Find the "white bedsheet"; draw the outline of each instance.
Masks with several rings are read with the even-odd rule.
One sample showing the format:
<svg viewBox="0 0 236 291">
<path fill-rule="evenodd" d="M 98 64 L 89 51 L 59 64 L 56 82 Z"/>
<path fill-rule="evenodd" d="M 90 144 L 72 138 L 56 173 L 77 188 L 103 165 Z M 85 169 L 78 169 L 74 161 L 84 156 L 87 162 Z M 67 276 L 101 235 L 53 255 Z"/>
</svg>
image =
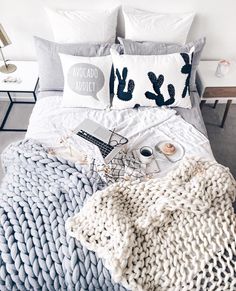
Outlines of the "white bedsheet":
<svg viewBox="0 0 236 291">
<path fill-rule="evenodd" d="M 132 150 L 137 149 L 145 145 L 153 147 L 159 142 L 165 140 L 172 140 L 178 142 L 184 147 L 185 155 L 195 155 L 207 158 L 214 159 L 208 139 L 190 124 L 185 121 L 179 116 L 177 116 L 175 110 L 164 108 L 146 108 L 136 109 L 114 110 L 99 110 L 84 108 L 63 108 L 61 105 L 61 96 L 53 96 L 39 100 L 36 104 L 30 119 L 29 126 L 26 134 L 26 138 L 31 138 L 49 147 L 57 146 L 61 136 L 67 130 L 72 130 L 76 128 L 80 122 L 87 118 L 91 119 L 101 124 L 107 128 L 112 129 L 128 138 L 129 142 L 127 146 L 127 150 Z M 161 155 L 157 153 L 158 164 L 161 170 L 160 175 L 165 173 L 176 165 L 169 162 Z"/>
</svg>

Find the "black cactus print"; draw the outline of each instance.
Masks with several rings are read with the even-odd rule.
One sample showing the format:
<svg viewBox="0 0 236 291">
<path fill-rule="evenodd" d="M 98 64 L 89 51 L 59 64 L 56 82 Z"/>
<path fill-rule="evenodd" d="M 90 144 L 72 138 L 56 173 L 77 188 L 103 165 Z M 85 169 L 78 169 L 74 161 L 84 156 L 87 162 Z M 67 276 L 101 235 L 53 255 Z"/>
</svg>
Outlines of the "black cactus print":
<svg viewBox="0 0 236 291">
<path fill-rule="evenodd" d="M 110 88 L 110 92 L 111 96 L 114 96 L 114 85 L 115 77 L 114 66 L 112 65 L 110 77 L 109 84 Z"/>
<path fill-rule="evenodd" d="M 173 104 L 175 101 L 175 89 L 173 85 L 171 84 L 168 85 L 168 92 L 170 97 L 169 99 L 165 101 L 164 98 L 164 97 L 160 90 L 161 90 L 161 86 L 163 85 L 164 81 L 164 77 L 163 75 L 159 75 L 158 79 L 155 74 L 153 72 L 149 72 L 148 75 L 148 76 L 150 80 L 153 85 L 153 88 L 156 94 L 153 93 L 148 91 L 145 94 L 146 98 L 154 100 L 158 106 L 169 105 Z"/>
<path fill-rule="evenodd" d="M 124 67 L 122 73 L 122 78 L 118 69 L 116 69 L 116 74 L 119 82 L 118 86 L 117 93 L 118 98 L 124 101 L 128 101 L 132 99 L 133 95 L 132 95 L 135 85 L 134 81 L 129 79 L 127 92 L 124 91 L 126 86 L 126 81 L 128 73 L 128 71 L 127 67 Z"/>
<path fill-rule="evenodd" d="M 191 61 L 190 63 L 189 55 L 185 53 L 180 53 L 185 63 L 186 64 L 182 67 L 181 71 L 183 74 L 187 74 L 187 77 L 185 82 L 185 86 L 182 93 L 182 98 L 185 98 L 188 92 L 189 96 L 190 94 L 190 81 L 192 66 L 193 52 L 191 55 Z"/>
</svg>

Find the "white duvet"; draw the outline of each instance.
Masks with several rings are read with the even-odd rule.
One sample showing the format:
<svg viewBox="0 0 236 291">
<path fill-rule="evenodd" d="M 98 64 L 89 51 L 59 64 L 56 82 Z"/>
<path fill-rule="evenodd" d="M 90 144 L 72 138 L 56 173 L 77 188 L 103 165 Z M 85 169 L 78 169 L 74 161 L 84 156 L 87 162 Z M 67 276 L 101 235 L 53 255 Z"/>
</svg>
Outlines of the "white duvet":
<svg viewBox="0 0 236 291">
<path fill-rule="evenodd" d="M 26 138 L 31 138 L 47 146 L 52 148 L 57 146 L 61 137 L 67 130 L 70 131 L 74 129 L 86 118 L 92 119 L 109 129 L 115 129 L 115 131 L 128 138 L 129 142 L 127 146 L 127 151 L 132 151 L 145 145 L 154 148 L 157 143 L 164 140 L 171 140 L 179 143 L 184 149 L 185 156 L 189 155 L 200 156 L 214 160 L 208 139 L 194 127 L 176 114 L 175 110 L 167 108 L 146 108 L 118 110 L 99 110 L 84 108 L 63 108 L 61 105 L 62 98 L 58 96 L 52 96 L 37 101 L 31 116 L 28 129 L 26 134 Z M 174 167 L 176 163 L 170 163 L 165 157 L 157 153 L 155 154 L 160 170 L 159 174 L 163 174 L 167 171 Z"/>
</svg>

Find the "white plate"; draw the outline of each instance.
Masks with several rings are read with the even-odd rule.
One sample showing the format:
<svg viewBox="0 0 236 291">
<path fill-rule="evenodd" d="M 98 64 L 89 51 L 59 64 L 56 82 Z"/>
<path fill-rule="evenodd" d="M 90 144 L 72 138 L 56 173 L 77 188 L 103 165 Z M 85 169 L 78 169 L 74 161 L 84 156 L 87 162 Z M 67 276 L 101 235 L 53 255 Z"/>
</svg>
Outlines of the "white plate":
<svg viewBox="0 0 236 291">
<path fill-rule="evenodd" d="M 168 159 L 173 162 L 176 162 L 182 159 L 185 153 L 183 146 L 176 142 L 171 140 L 165 140 L 156 144 L 155 149 L 156 152 L 158 156 L 164 156 L 164 154 L 164 153 L 162 154 L 157 151 L 156 148 L 157 147 L 162 151 L 163 146 L 167 143 L 170 143 L 174 145 L 176 149 L 176 152 L 172 155 L 165 155 L 166 156 L 166 159 Z"/>
</svg>

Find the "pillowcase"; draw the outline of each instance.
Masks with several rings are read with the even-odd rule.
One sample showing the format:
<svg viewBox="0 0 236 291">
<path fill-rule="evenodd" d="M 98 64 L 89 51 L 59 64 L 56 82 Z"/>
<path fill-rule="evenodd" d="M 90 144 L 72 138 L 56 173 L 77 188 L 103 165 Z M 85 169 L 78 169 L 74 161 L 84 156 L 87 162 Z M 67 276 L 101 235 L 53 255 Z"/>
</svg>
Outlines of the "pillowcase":
<svg viewBox="0 0 236 291">
<path fill-rule="evenodd" d="M 118 38 L 121 44 L 125 54 L 138 55 L 161 55 L 175 53 L 180 52 L 185 53 L 189 53 L 193 47 L 195 48 L 192 63 L 192 68 L 190 82 L 190 91 L 196 91 L 196 74 L 197 68 L 200 62 L 202 52 L 204 48 L 206 42 L 206 38 L 204 37 L 197 40 L 189 43 L 183 46 L 176 44 L 171 44 L 151 42 L 136 42 L 128 39 Z"/>
<path fill-rule="evenodd" d="M 109 86 L 110 76 L 112 65 L 112 60 L 111 56 L 95 57 L 84 57 L 72 56 L 63 54 L 59 54 L 61 59 L 65 81 L 62 105 L 65 107 L 86 107 L 100 109 L 104 109 L 110 106 L 110 93 Z"/>
<path fill-rule="evenodd" d="M 115 79 L 113 105 L 112 103 L 114 109 L 132 108 L 139 106 L 161 106 L 165 105 L 173 107 L 177 106 L 185 108 L 191 108 L 189 84 L 193 54 L 194 49 L 189 53 L 178 53 L 163 55 L 151 55 L 147 56 L 129 55 L 119 55 L 116 51 L 112 50 L 111 51 L 115 74 L 116 78 Z"/>
<path fill-rule="evenodd" d="M 40 91 L 62 91 L 64 87 L 64 80 L 61 62 L 60 60 L 59 53 L 78 56 L 84 56 L 88 57 L 109 55 L 111 48 L 115 49 L 121 53 L 121 45 L 111 44 L 112 43 L 94 44 L 60 44 L 43 39 L 38 37 L 34 37 L 37 57 L 39 68 L 39 83 Z"/>
<path fill-rule="evenodd" d="M 106 42 L 114 42 L 116 35 L 117 17 L 118 9 L 101 11 L 87 10 L 89 11 L 77 10 L 54 10 L 46 8 L 47 13 L 50 21 L 54 36 L 54 40 L 57 42 L 67 43 L 78 42 L 83 43 Z"/>
<path fill-rule="evenodd" d="M 187 37 L 189 31 L 194 17 L 194 13 L 174 14 L 164 14 L 146 11 L 128 7 L 124 7 L 123 11 L 125 23 L 125 38 L 130 39 L 137 41 L 152 41 L 166 43 L 172 43 L 185 44 Z"/>
</svg>

